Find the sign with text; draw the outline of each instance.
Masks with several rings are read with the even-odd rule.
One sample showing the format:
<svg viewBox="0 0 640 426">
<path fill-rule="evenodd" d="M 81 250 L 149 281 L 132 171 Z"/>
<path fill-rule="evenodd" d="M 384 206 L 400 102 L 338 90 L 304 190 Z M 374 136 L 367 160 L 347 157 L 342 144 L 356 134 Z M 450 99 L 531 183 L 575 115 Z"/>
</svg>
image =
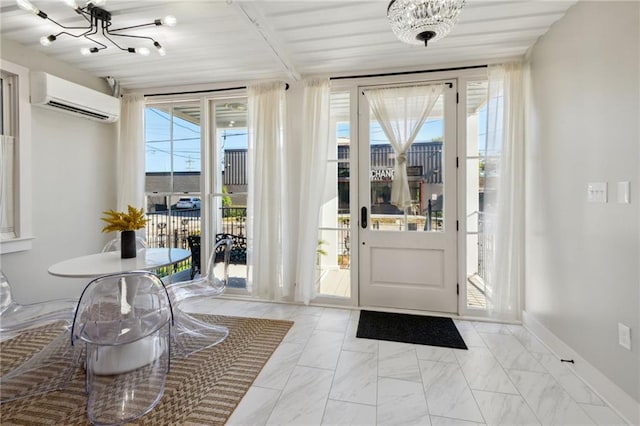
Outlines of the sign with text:
<svg viewBox="0 0 640 426">
<path fill-rule="evenodd" d="M 395 172 L 394 168 L 380 168 L 376 169 L 370 169 L 370 181 L 390 181 L 394 180 Z M 422 177 L 422 166 L 407 166 L 407 175 L 410 177 Z"/>
</svg>

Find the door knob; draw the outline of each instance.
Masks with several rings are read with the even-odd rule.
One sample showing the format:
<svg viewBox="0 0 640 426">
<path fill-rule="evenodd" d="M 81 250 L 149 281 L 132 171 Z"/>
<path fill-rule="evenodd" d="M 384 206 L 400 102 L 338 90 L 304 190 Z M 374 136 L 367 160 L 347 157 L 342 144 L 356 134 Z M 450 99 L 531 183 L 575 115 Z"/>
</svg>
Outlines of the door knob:
<svg viewBox="0 0 640 426">
<path fill-rule="evenodd" d="M 363 206 L 361 209 L 361 225 L 362 229 L 366 229 L 367 227 L 367 208 Z"/>
</svg>

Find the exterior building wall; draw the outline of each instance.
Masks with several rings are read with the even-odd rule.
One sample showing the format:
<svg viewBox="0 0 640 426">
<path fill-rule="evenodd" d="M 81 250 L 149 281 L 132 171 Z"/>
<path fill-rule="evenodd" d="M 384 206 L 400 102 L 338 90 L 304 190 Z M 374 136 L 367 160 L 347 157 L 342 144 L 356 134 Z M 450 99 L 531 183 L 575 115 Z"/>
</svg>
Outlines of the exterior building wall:
<svg viewBox="0 0 640 426">
<path fill-rule="evenodd" d="M 408 152 L 407 161 L 410 185 L 420 197 L 435 192 L 442 186 L 442 142 L 418 142 L 413 144 Z M 177 172 L 173 174 L 156 172 L 146 174 L 146 192 L 149 196 L 147 210 L 152 211 L 161 210 L 166 203 L 164 193 L 200 194 L 200 172 Z M 224 150 L 225 168 L 223 175 L 223 184 L 228 192 L 233 206 L 246 206 L 247 178 L 247 150 L 243 149 Z M 394 151 L 390 145 L 372 146 L 371 155 L 371 174 L 372 180 L 386 186 L 393 178 Z M 338 158 L 342 160 L 350 158 L 350 145 L 338 145 Z M 348 185 L 350 178 L 347 174 L 340 174 L 341 169 L 338 167 L 338 185 Z M 340 209 L 348 208 L 348 200 L 340 198 Z M 420 211 L 426 210 L 426 201 L 421 198 Z M 176 195 L 171 198 L 170 204 L 175 204 L 180 196 Z M 160 195 L 154 196 L 154 192 Z"/>
</svg>

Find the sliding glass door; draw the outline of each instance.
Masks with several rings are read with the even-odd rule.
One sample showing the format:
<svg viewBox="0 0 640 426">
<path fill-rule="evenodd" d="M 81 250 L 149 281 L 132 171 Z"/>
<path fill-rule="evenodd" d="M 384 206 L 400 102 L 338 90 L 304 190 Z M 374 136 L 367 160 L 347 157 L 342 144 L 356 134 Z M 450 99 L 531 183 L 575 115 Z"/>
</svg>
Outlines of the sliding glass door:
<svg viewBox="0 0 640 426">
<path fill-rule="evenodd" d="M 247 97 L 211 100 L 209 105 L 210 115 L 210 136 L 211 160 L 209 169 L 211 182 L 211 207 L 208 216 L 211 227 L 211 244 L 226 237 L 232 239 L 233 243 L 230 261 L 227 293 L 248 293 L 247 286 L 248 271 L 247 258 L 247 204 L 249 191 L 248 172 L 248 140 L 247 117 Z"/>
</svg>

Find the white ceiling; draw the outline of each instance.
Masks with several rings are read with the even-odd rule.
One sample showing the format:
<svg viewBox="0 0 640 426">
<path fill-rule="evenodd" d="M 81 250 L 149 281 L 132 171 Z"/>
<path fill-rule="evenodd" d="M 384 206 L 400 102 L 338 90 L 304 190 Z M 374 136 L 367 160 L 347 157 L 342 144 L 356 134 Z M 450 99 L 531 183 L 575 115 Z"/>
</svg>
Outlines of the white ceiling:
<svg viewBox="0 0 640 426">
<path fill-rule="evenodd" d="M 405 70 L 429 69 L 441 64 L 482 63 L 521 55 L 578 0 L 526 0 L 506 1 L 468 0 L 458 23 L 449 35 L 427 47 L 407 45 L 397 40 L 391 31 L 386 18 L 387 0 L 355 0 L 330 1 L 318 0 L 290 1 L 257 0 L 253 1 L 108 0 L 104 8 L 111 12 L 114 28 L 146 23 L 169 14 L 174 15 L 179 23 L 174 27 L 147 27 L 130 33 L 155 38 L 166 48 L 167 55 L 160 58 L 150 44 L 146 44 L 153 51 L 148 57 L 123 52 L 113 47 L 86 57 L 79 53 L 80 47 L 91 46 L 83 39 L 61 36 L 49 47 L 40 46 L 39 40 L 41 36 L 62 31 L 56 25 L 18 8 L 14 0 L 0 0 L 0 35 L 99 76 L 114 76 L 125 89 L 137 89 L 228 82 L 275 79 L 296 80 L 309 75 L 346 75 Z M 87 24 L 60 0 L 31 0 L 33 4 L 63 25 L 79 26 Z M 128 39 L 132 47 L 146 45 L 135 39 Z"/>
</svg>

